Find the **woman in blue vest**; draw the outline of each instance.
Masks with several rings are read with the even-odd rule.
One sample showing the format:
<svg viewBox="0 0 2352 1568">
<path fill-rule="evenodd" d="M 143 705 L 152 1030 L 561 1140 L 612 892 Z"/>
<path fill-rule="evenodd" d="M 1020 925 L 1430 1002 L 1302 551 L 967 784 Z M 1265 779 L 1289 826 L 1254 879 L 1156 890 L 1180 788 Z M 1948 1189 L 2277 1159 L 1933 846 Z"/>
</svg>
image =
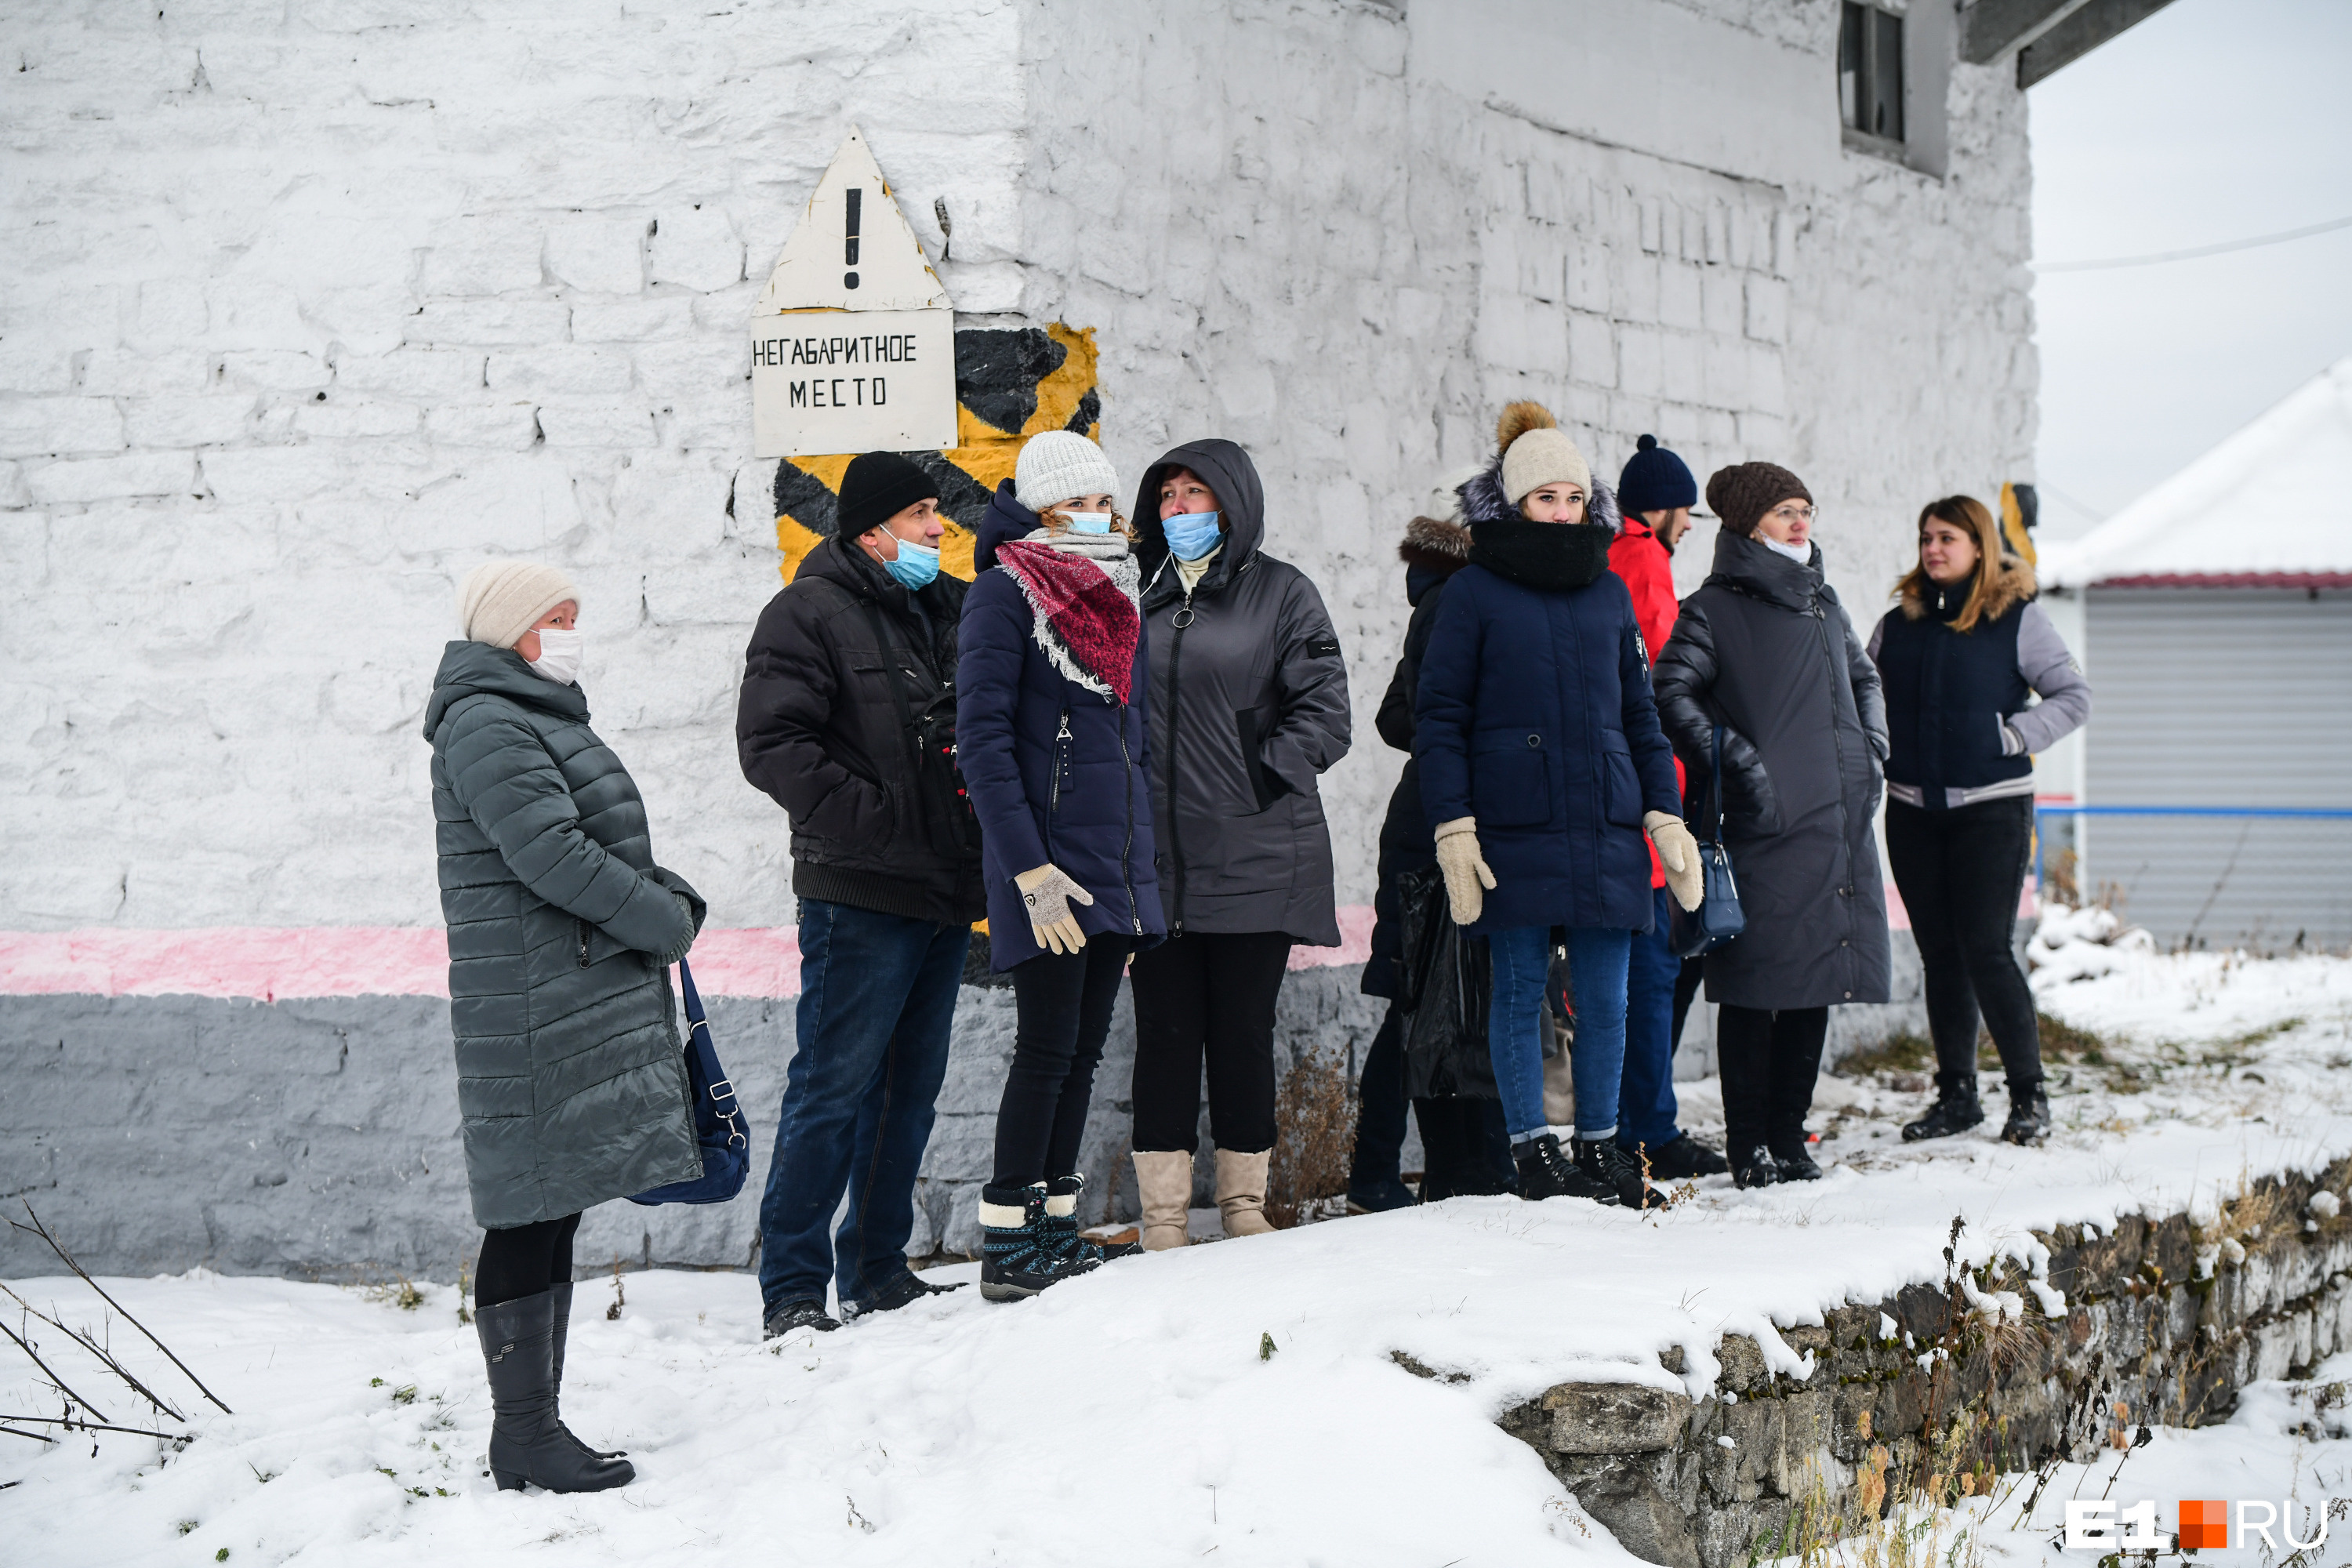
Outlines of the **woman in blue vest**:
<svg viewBox="0 0 2352 1568">
<path fill-rule="evenodd" d="M 2015 919 L 2032 841 L 2032 758 L 2087 719 L 2091 689 L 2053 626 L 2036 604 L 2032 568 L 2004 552 L 1994 515 L 1977 499 L 1957 495 L 1929 503 L 1918 521 L 1919 563 L 1896 585 L 1899 605 L 1881 620 L 1867 646 L 1884 680 L 1888 725 L 1886 837 L 1891 867 L 1921 954 L 1931 1034 L 1938 1055 L 1937 1101 L 1926 1116 L 1904 1127 L 1906 1141 L 1951 1136 L 1983 1121 L 1975 1073 L 1979 1013 L 2000 1054 L 2011 1105 L 2002 1138 L 2021 1145 L 2038 1142 L 2050 1127 L 2032 998 L 2011 950 Z"/>
<path fill-rule="evenodd" d="M 1496 460 L 1462 489 L 1471 536 L 1468 563 L 1448 581 L 1421 664 L 1412 741 L 1423 801 L 1455 921 L 1487 939 L 1494 970 L 1487 1038 L 1523 1198 L 1571 1195 L 1640 1207 L 1652 1201 L 1638 1163 L 1617 1141 L 1631 937 L 1654 922 L 1645 830 L 1685 909 L 1698 902 L 1696 848 L 1679 815 L 1672 751 L 1659 725 L 1647 657 L 1626 584 L 1608 569 L 1614 526 L 1587 517 L 1593 486 L 1586 460 L 1542 407 L 1520 402 L 1503 413 Z M 1564 928 L 1577 1009 L 1574 1129 L 1548 1126 L 1542 1089 L 1542 1008 L 1553 928 Z"/>
</svg>

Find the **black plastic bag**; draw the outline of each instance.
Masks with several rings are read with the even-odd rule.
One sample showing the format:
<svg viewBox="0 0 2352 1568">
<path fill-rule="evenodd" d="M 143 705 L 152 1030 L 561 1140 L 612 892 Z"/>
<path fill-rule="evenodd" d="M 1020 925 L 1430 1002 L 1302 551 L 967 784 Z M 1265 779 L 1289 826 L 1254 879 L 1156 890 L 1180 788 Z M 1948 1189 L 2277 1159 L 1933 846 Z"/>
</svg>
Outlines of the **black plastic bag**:
<svg viewBox="0 0 2352 1568">
<path fill-rule="evenodd" d="M 1413 1099 L 1499 1098 L 1487 1042 L 1487 1020 L 1492 981 L 1491 962 L 1486 939 L 1467 936 L 1453 920 L 1441 869 L 1433 866 L 1403 873 L 1397 879 L 1402 940 L 1400 1006 L 1409 1009 L 1404 1039 L 1405 1092 Z"/>
</svg>

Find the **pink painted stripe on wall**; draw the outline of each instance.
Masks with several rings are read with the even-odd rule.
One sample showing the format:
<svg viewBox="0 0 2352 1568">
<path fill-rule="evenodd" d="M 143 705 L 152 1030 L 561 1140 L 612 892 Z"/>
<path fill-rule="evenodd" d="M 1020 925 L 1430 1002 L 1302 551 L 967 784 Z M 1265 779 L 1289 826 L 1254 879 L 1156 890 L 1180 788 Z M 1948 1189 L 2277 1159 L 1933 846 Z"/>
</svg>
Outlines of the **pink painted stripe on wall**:
<svg viewBox="0 0 2352 1568">
<path fill-rule="evenodd" d="M 0 931 L 0 994 L 191 995 L 266 1001 L 367 995 L 447 996 L 446 935 L 440 928 L 310 927 L 163 930 L 95 928 L 66 932 Z M 705 931 L 691 954 L 698 986 L 708 996 L 788 998 L 799 994 L 799 957 L 793 928 Z M 1363 963 L 1374 918 L 1369 905 L 1341 909 L 1342 946 L 1293 949 L 1292 970 Z"/>
</svg>

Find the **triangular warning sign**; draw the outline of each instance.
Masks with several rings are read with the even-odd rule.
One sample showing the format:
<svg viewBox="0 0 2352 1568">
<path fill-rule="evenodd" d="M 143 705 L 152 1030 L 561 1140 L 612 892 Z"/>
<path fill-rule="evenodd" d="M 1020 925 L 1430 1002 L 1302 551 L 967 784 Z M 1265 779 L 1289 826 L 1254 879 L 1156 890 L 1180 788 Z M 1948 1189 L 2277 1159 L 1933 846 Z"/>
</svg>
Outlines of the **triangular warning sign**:
<svg viewBox="0 0 2352 1568">
<path fill-rule="evenodd" d="M 802 221 L 786 242 L 754 310 L 755 317 L 811 309 L 865 310 L 949 309 L 951 304 L 942 283 L 929 265 L 914 233 L 898 208 L 862 132 L 853 126 L 818 184 Z"/>
</svg>

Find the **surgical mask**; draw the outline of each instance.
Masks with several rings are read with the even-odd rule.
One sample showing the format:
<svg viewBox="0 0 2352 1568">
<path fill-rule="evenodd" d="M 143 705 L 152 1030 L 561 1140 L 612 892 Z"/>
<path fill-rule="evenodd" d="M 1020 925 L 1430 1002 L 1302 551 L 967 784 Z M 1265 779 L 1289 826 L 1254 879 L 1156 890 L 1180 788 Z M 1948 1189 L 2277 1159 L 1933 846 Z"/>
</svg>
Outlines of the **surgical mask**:
<svg viewBox="0 0 2352 1568">
<path fill-rule="evenodd" d="M 554 683 L 564 685 L 575 684 L 583 664 L 584 643 L 583 634 L 575 628 L 543 627 L 537 630 L 541 657 L 529 662 L 534 673 Z"/>
<path fill-rule="evenodd" d="M 1065 514 L 1072 530 L 1081 534 L 1104 535 L 1110 531 L 1111 515 L 1106 512 L 1069 512 Z"/>
<path fill-rule="evenodd" d="M 929 584 L 938 574 L 940 553 L 936 548 L 912 541 L 898 539 L 896 558 L 884 563 L 890 575 L 910 591 L 918 591 Z"/>
<path fill-rule="evenodd" d="M 1810 564 L 1811 547 L 1810 542 L 1801 545 L 1777 541 L 1759 531 L 1755 536 L 1758 542 L 1778 553 L 1801 565 Z"/>
<path fill-rule="evenodd" d="M 1178 558 L 1188 562 L 1201 559 L 1216 547 L 1220 540 L 1219 512 L 1182 513 L 1162 520 L 1162 528 L 1169 548 Z"/>
</svg>

